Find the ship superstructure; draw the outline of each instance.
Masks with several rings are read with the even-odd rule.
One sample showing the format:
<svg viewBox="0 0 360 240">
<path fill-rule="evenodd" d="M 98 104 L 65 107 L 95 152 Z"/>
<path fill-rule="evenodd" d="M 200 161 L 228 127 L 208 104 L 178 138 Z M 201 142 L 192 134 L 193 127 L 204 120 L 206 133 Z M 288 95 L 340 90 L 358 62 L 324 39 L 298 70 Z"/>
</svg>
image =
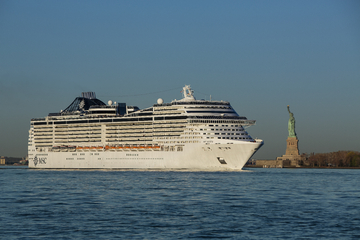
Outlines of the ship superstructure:
<svg viewBox="0 0 360 240">
<path fill-rule="evenodd" d="M 125 168 L 164 169 L 241 169 L 249 158 L 263 145 L 263 141 L 252 138 L 244 128 L 255 124 L 255 120 L 249 120 L 245 117 L 240 117 L 231 106 L 229 102 L 223 101 L 216 101 L 196 100 L 190 86 L 186 85 L 183 89 L 183 98 L 165 104 L 161 98 L 152 107 L 141 109 L 135 106 L 128 106 L 124 103 L 118 103 L 110 101 L 106 104 L 97 98 L 93 92 L 82 93 L 82 97 L 77 97 L 66 109 L 58 113 L 50 113 L 46 118 L 32 119 L 29 134 L 29 167 L 34 168 L 98 168 L 121 169 Z"/>
</svg>

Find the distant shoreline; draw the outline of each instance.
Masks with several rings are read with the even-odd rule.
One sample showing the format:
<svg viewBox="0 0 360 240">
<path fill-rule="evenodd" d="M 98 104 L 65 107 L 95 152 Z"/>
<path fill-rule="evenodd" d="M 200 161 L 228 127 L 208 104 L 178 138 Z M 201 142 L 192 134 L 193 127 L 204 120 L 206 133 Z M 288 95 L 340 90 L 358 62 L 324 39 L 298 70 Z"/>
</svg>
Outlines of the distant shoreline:
<svg viewBox="0 0 360 240">
<path fill-rule="evenodd" d="M 20 164 L 16 165 L 10 164 L 6 164 L 4 165 L 0 165 L 0 168 L 5 167 L 19 167 L 17 166 L 24 167 L 28 167 L 28 165 L 22 165 Z"/>
</svg>

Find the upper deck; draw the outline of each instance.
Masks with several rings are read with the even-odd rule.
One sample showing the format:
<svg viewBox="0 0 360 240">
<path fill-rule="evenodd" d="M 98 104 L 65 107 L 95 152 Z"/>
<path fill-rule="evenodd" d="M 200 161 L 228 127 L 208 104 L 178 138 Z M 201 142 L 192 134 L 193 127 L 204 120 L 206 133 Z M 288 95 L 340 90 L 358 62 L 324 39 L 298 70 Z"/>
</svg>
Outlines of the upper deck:
<svg viewBox="0 0 360 240">
<path fill-rule="evenodd" d="M 36 125 L 46 125 L 53 124 L 57 125 L 68 124 L 82 124 L 109 123 L 139 121 L 148 121 L 177 120 L 188 120 L 192 122 L 202 122 L 206 121 L 219 122 L 228 122 L 240 124 L 244 126 L 250 126 L 255 124 L 255 120 L 249 120 L 245 117 L 239 116 L 227 101 L 218 101 L 196 100 L 190 87 L 187 84 L 183 89 L 184 98 L 180 100 L 174 100 L 169 103 L 164 103 L 160 98 L 152 107 L 141 109 L 135 106 L 128 106 L 124 103 L 114 103 L 110 100 L 107 105 L 95 97 L 95 93 L 82 93 L 82 97 L 78 97 L 63 111 L 56 113 L 50 113 L 46 118 L 35 118 L 31 119 L 31 124 Z"/>
</svg>

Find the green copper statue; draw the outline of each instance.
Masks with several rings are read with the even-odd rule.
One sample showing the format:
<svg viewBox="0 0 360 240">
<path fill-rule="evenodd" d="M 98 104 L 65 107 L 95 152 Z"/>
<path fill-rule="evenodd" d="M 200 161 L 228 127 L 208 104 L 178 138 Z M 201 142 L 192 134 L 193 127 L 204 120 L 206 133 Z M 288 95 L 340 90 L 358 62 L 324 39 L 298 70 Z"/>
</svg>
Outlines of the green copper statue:
<svg viewBox="0 0 360 240">
<path fill-rule="evenodd" d="M 295 128 L 295 119 L 293 113 L 290 112 L 290 109 L 288 104 L 287 107 L 289 114 L 288 129 L 289 133 L 289 137 L 296 137 Z"/>
</svg>

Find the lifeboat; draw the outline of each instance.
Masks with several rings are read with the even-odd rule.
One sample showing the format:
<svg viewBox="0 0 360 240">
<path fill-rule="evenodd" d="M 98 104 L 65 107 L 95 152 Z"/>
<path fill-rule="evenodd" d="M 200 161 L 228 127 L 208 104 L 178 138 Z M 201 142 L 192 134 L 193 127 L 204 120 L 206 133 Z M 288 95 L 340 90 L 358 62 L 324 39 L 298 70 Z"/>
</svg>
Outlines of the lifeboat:
<svg viewBox="0 0 360 240">
<path fill-rule="evenodd" d="M 123 150 L 123 147 L 121 146 L 116 146 L 116 150 Z"/>
<path fill-rule="evenodd" d="M 109 150 L 110 148 L 110 146 L 106 145 L 105 148 L 105 150 Z"/>
<path fill-rule="evenodd" d="M 104 149 L 105 148 L 101 146 L 97 146 L 99 147 L 96 147 L 96 150 L 100 151 Z"/>
<path fill-rule="evenodd" d="M 76 151 L 76 147 L 74 146 L 68 146 L 69 151 L 71 152 L 75 152 Z"/>
<path fill-rule="evenodd" d="M 84 148 L 83 146 L 83 150 L 88 151 L 89 151 L 90 147 L 89 146 L 85 146 Z"/>
<path fill-rule="evenodd" d="M 152 147 L 154 150 L 160 150 L 160 146 L 156 145 Z"/>
<path fill-rule="evenodd" d="M 58 146 L 54 146 L 52 149 L 53 151 L 58 152 L 60 151 L 60 147 Z"/>
<path fill-rule="evenodd" d="M 69 151 L 68 150 L 68 146 L 63 146 L 65 145 L 61 146 L 60 147 L 60 151 L 65 152 Z"/>
</svg>

